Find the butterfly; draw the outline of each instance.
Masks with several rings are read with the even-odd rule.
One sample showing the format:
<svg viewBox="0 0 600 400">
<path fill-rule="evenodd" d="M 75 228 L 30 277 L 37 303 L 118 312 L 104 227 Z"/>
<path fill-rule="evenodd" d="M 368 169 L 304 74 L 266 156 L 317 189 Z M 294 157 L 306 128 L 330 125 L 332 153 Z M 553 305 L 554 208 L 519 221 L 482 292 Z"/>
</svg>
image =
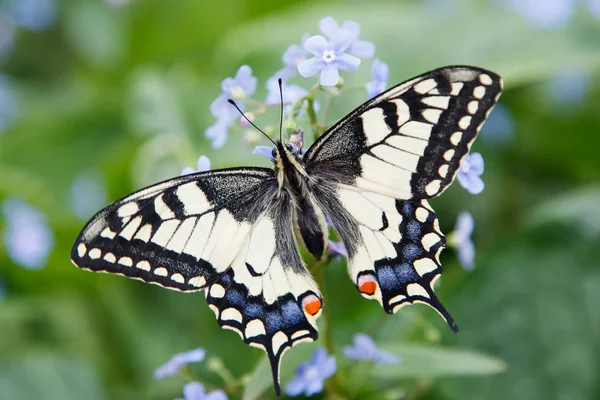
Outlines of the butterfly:
<svg viewBox="0 0 600 400">
<path fill-rule="evenodd" d="M 347 251 L 347 270 L 351 280 L 363 297 L 377 300 L 387 313 L 393 314 L 407 304 L 424 303 L 435 309 L 456 333 L 459 328 L 435 295 L 434 286 L 442 271 L 439 256 L 446 243 L 436 216 L 428 200 L 441 194 L 453 181 L 478 132 L 501 94 L 503 81 L 497 74 L 483 69 L 465 66 L 449 66 L 423 74 L 391 88 L 355 109 L 318 138 L 303 155 L 289 143 L 273 142 L 273 168 L 246 167 L 222 169 L 180 176 L 142 189 L 107 206 L 90 220 L 77 238 L 71 253 L 72 262 L 80 268 L 118 274 L 184 292 L 204 291 L 210 309 L 214 311 L 220 326 L 237 332 L 246 344 L 263 349 L 270 359 L 276 393 L 280 394 L 279 367 L 283 353 L 297 343 L 317 340 L 317 322 L 324 305 L 319 289 L 303 263 L 297 242 L 318 259 L 327 252 L 328 218 L 336 229 Z"/>
</svg>

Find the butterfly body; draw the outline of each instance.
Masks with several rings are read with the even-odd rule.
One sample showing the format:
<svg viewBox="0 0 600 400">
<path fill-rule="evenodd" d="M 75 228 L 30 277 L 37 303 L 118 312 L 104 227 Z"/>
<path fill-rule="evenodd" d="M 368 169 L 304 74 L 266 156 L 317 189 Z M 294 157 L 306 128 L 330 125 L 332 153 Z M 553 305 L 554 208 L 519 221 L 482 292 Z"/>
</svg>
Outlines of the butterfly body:
<svg viewBox="0 0 600 400">
<path fill-rule="evenodd" d="M 85 269 L 119 274 L 183 292 L 204 290 L 208 304 L 222 327 L 237 332 L 246 343 L 264 350 L 270 358 L 276 390 L 279 394 L 279 364 L 285 351 L 298 343 L 317 339 L 317 321 L 324 304 L 318 287 L 303 263 L 297 244 L 301 243 L 317 260 L 325 254 L 328 232 L 327 217 L 336 229 L 347 251 L 347 270 L 352 282 L 362 296 L 379 302 L 387 313 L 393 314 L 408 304 L 423 303 L 435 309 L 455 332 L 458 328 L 435 294 L 433 285 L 441 275 L 439 256 L 446 243 L 436 216 L 427 200 L 441 194 L 453 181 L 478 132 L 501 93 L 502 81 L 498 75 L 476 67 L 452 66 L 431 71 L 396 86 L 358 107 L 317 139 L 303 156 L 291 146 L 277 142 L 273 151 L 273 168 L 240 167 L 186 175 L 159 183 L 125 197 L 108 206 L 91 219 L 77 238 L 71 253 L 73 264 Z"/>
</svg>

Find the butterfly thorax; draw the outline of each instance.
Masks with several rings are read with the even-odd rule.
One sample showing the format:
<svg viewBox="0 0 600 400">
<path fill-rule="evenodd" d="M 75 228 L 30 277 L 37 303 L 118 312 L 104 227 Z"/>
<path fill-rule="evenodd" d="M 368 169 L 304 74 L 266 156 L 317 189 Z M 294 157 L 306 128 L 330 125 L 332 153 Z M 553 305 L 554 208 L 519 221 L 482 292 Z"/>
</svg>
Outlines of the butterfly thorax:
<svg viewBox="0 0 600 400">
<path fill-rule="evenodd" d="M 275 168 L 280 193 L 285 190 L 293 204 L 293 218 L 296 231 L 296 236 L 300 238 L 304 246 L 315 258 L 320 259 L 325 250 L 328 236 L 328 230 L 325 215 L 315 200 L 311 187 L 312 183 L 304 168 L 301 157 L 297 156 L 291 149 L 279 142 L 276 147 Z"/>
</svg>

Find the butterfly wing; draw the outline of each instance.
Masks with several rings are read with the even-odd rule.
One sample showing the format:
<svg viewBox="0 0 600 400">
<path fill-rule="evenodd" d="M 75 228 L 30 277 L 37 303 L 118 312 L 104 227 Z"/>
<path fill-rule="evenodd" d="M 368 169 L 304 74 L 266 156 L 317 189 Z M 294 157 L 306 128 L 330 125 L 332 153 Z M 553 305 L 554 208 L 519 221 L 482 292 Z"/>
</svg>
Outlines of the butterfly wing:
<svg viewBox="0 0 600 400">
<path fill-rule="evenodd" d="M 441 273 L 439 255 L 445 244 L 435 213 L 426 200 L 443 192 L 453 182 L 462 160 L 467 154 L 478 132 L 501 93 L 502 81 L 498 75 L 478 68 L 457 66 L 443 68 L 427 73 L 394 87 L 357 108 L 317 140 L 304 156 L 307 173 L 319 184 L 313 185 L 315 196 L 340 234 L 348 253 L 348 273 L 361 294 L 368 298 L 377 299 L 388 313 L 394 313 L 406 304 L 418 302 L 428 304 L 440 313 L 454 331 L 459 329 L 435 295 L 433 285 Z"/>
<path fill-rule="evenodd" d="M 279 364 L 285 351 L 299 342 L 317 340 L 316 320 L 320 314 L 323 302 L 319 291 L 302 262 L 295 242 L 289 198 L 277 195 L 277 184 L 272 170 L 257 168 L 221 170 L 183 176 L 143 189 L 110 205 L 93 217 L 78 236 L 71 254 L 72 261 L 80 268 L 118 274 L 181 291 L 205 290 L 207 301 L 222 327 L 236 331 L 246 343 L 266 350 L 271 362 L 276 389 L 279 394 Z"/>
<path fill-rule="evenodd" d="M 309 148 L 304 157 L 307 173 L 325 180 L 350 184 L 358 188 L 384 194 L 397 199 L 412 200 L 435 197 L 445 190 L 454 179 L 461 161 L 467 154 L 478 132 L 501 93 L 502 81 L 499 76 L 489 71 L 473 67 L 455 66 L 438 69 L 422 75 L 394 87 L 360 106 L 325 133 Z"/>
<path fill-rule="evenodd" d="M 301 342 L 316 340 L 318 336 L 316 320 L 321 313 L 323 302 L 320 292 L 302 262 L 296 243 L 292 227 L 291 200 L 284 198 L 274 201 L 268 211 L 260 217 L 246 241 L 232 263 L 232 268 L 206 290 L 208 304 L 214 312 L 220 325 L 224 328 L 234 330 L 249 345 L 263 349 L 267 354 L 270 360 L 276 392 L 280 395 L 279 372 L 281 358 L 288 349 Z"/>
<path fill-rule="evenodd" d="M 108 206 L 93 217 L 78 236 L 71 253 L 71 259 L 76 266 L 89 270 L 119 274 L 180 291 L 195 291 L 203 289 L 226 271 L 249 233 L 253 224 L 263 210 L 253 199 L 273 184 L 272 170 L 257 168 L 245 168 L 215 171 L 188 175 L 165 181 L 136 192 Z M 225 247 L 232 251 L 222 251 Z"/>
</svg>

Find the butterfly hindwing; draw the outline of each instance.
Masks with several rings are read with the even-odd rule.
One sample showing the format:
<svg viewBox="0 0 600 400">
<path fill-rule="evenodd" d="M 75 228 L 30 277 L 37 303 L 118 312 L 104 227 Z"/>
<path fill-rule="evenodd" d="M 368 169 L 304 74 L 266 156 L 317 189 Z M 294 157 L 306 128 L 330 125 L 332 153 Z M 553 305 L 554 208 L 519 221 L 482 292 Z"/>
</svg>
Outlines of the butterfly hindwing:
<svg viewBox="0 0 600 400">
<path fill-rule="evenodd" d="M 235 331 L 246 343 L 264 350 L 270 359 L 276 392 L 280 394 L 279 379 L 279 371 L 281 359 L 286 350 L 301 342 L 316 340 L 318 336 L 316 320 L 321 313 L 323 302 L 320 292 L 303 264 L 298 251 L 292 229 L 291 210 L 289 199 L 276 202 L 265 214 L 260 217 L 246 241 L 236 256 L 230 269 L 206 290 L 206 295 L 209 306 L 214 312 L 220 325 L 224 328 Z"/>
<path fill-rule="evenodd" d="M 304 158 L 307 171 L 311 176 L 352 185 L 365 190 L 384 194 L 397 199 L 412 200 L 435 197 L 448 187 L 456 175 L 461 161 L 467 154 L 476 135 L 501 93 L 502 79 L 492 72 L 472 67 L 457 66 L 442 68 L 422 75 L 390 89 L 359 107 L 322 135 L 306 153 Z"/>
<path fill-rule="evenodd" d="M 243 244 L 264 204 L 254 201 L 258 195 L 273 185 L 272 170 L 257 168 L 223 170 L 182 176 L 145 188 L 110 205 L 94 216 L 78 236 L 71 253 L 72 262 L 84 269 L 120 274 L 180 291 L 197 291 L 211 283 L 227 270 L 237 251 Z M 231 251 L 221 251 L 224 247 Z"/>
</svg>

